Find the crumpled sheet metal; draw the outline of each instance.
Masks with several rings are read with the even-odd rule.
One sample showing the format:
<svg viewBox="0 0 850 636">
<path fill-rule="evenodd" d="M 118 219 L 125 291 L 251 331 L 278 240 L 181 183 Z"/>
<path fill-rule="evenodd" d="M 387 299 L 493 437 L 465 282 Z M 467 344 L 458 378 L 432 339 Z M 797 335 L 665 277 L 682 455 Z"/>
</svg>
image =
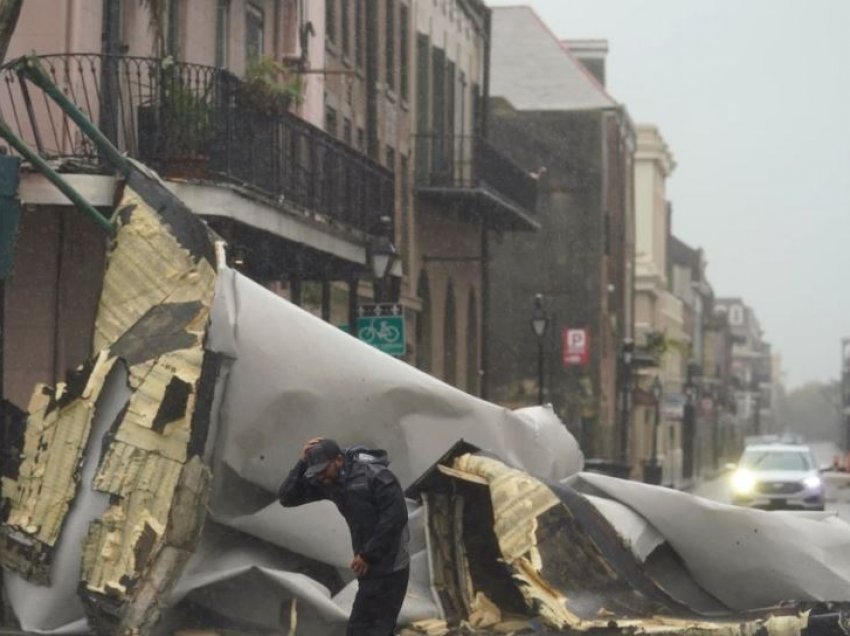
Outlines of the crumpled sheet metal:
<svg viewBox="0 0 850 636">
<path fill-rule="evenodd" d="M 392 468 L 405 488 L 460 438 L 504 456 L 505 460 L 547 479 L 561 479 L 580 470 L 584 461 L 575 441 L 550 409 L 535 408 L 515 412 L 475 398 L 377 350 L 304 311 L 234 271 L 224 268 L 219 273 L 208 346 L 232 361 L 221 381 L 224 394 L 219 413 L 219 427 L 214 474 L 220 478 L 219 463 L 229 467 L 239 478 L 273 493 L 277 490 L 286 468 L 296 462 L 303 441 L 318 434 L 337 438 L 343 445 L 356 443 L 386 448 L 392 461 Z"/>
<path fill-rule="evenodd" d="M 57 632 L 78 629 L 85 609 L 101 634 L 116 629 L 115 617 L 148 631 L 165 600 L 171 605 L 157 633 L 177 626 L 186 607 L 200 607 L 245 624 L 277 629 L 297 624 L 298 634 L 341 634 L 357 587 L 347 568 L 351 555 L 348 531 L 334 507 L 325 501 L 290 510 L 279 507 L 274 493 L 308 437 L 330 435 L 344 444 L 363 443 L 387 448 L 403 485 L 407 486 L 461 438 L 503 458 L 524 475 L 523 505 L 535 503 L 544 517 L 563 505 L 532 486 L 535 477 L 557 482 L 580 471 L 583 461 L 575 441 L 549 409 L 538 407 L 512 412 L 465 394 L 348 336 L 231 270 L 208 271 L 197 227 L 189 240 L 177 241 L 178 261 L 204 271 L 184 270 L 186 276 L 157 273 L 154 280 L 173 285 L 173 293 L 155 297 L 148 312 L 135 306 L 135 297 L 123 297 L 121 285 L 110 285 L 103 293 L 129 308 L 106 313 L 98 325 L 99 342 L 123 362 L 112 366 L 97 399 L 85 449 L 80 451 L 78 491 L 50 558 L 51 588 L 39 588 L 12 573 L 11 600 L 26 629 Z M 411 507 L 411 583 L 400 619 L 403 624 L 442 619 L 443 610 L 434 596 L 423 508 Z M 628 493 L 616 498 L 596 489 L 596 504 L 641 564 L 668 543 L 663 527 L 642 525 L 643 514 Z M 545 578 L 547 558 L 527 524 L 502 526 L 515 552 L 525 556 L 523 571 L 529 580 Z M 91 549 L 83 571 L 85 607 L 76 592 L 82 558 L 79 545 L 94 522 L 88 546 L 109 547 L 106 569 Z M 150 498 L 152 477 L 176 463 L 184 466 L 157 495 L 169 500 Z M 483 625 L 494 619 L 493 600 L 473 594 L 474 620 Z M 797 633 L 805 617 L 771 618 L 770 633 Z M 142 224 L 155 243 L 184 221 L 174 213 L 164 225 Z M 736 625 L 714 623 L 703 628 L 711 633 L 743 634 L 757 622 Z M 92 489 L 94 481 L 105 490 L 127 494 L 139 483 L 139 497 L 124 497 L 119 515 L 109 494 Z M 627 629 L 670 632 L 670 624 L 645 617 Z M 209 431 L 187 416 L 210 407 Z M 201 392 L 216 380 L 211 406 L 202 404 Z M 203 357 L 197 355 L 206 321 L 203 312 L 210 312 Z M 102 439 L 107 441 L 108 463 L 97 464 Z M 135 567 L 134 585 L 114 573 Z M 210 487 L 209 516 L 204 523 L 204 500 Z M 554 621 L 566 616 L 554 606 L 548 611 Z M 139 274 L 132 267 L 116 268 L 130 278 Z M 571 613 L 586 624 L 593 621 L 577 609 Z M 213 485 L 208 487 L 209 474 L 200 458 L 213 468 Z M 181 572 L 185 573 L 172 591 L 170 586 Z M 223 358 L 221 369 L 207 363 Z M 150 328 L 162 337 L 147 338 Z"/>
<path fill-rule="evenodd" d="M 580 470 L 583 460 L 576 442 L 549 408 L 534 408 L 513 412 L 468 395 L 362 343 L 286 301 L 234 271 L 220 267 L 208 343 L 223 359 L 210 435 L 215 441 L 208 449 L 214 476 L 208 527 L 218 524 L 300 555 L 306 563 L 317 562 L 337 568 L 344 581 L 350 581 L 350 538 L 345 524 L 332 505 L 324 501 L 294 509 L 283 509 L 272 495 L 299 454 L 304 441 L 316 435 L 333 436 L 343 444 L 372 444 L 389 450 L 393 469 L 406 487 L 462 436 L 501 454 L 532 471 L 557 480 Z M 402 622 L 438 615 L 439 610 L 431 597 L 424 532 L 413 524 L 411 583 L 401 618 Z M 350 582 L 332 599 L 338 611 L 321 611 L 322 619 L 344 631 L 344 620 L 352 603 L 357 582 Z M 265 596 L 259 591 L 248 600 L 251 614 L 262 611 Z M 190 569 L 212 575 L 208 564 L 193 558 Z M 265 597 L 281 593 L 280 587 L 270 586 Z"/>
<path fill-rule="evenodd" d="M 322 502 L 291 510 L 281 508 L 271 496 L 296 458 L 303 440 L 316 435 L 334 436 L 344 443 L 365 443 L 387 448 L 405 487 L 460 438 L 470 441 L 535 476 L 557 482 L 562 474 L 580 470 L 581 456 L 571 436 L 547 409 L 537 408 L 512 413 L 458 391 L 351 338 L 232 271 L 221 270 L 213 311 L 209 345 L 227 358 L 219 380 L 216 441 L 213 451 L 214 483 L 210 518 L 215 522 L 339 569 L 343 578 L 350 555 L 347 530 L 333 507 Z M 622 538 L 629 541 L 638 564 L 664 543 L 663 534 L 652 528 L 624 501 L 596 501 Z M 418 588 L 405 602 L 401 622 L 441 618 L 442 610 L 434 598 L 428 599 Z M 713 623 L 705 627 L 712 632 L 744 633 L 757 624 L 744 622 L 739 627 Z M 782 633 L 781 624 L 790 622 L 795 632 L 805 620 L 801 617 L 777 617 L 771 624 L 775 633 Z M 655 626 L 643 616 L 639 628 L 675 632 L 682 624 Z M 350 584 L 332 599 L 342 608 L 353 594 L 354 584 Z M 420 582 L 431 575 L 413 567 L 412 577 Z M 688 625 L 700 625 L 700 618 L 691 618 Z M 543 496 L 541 507 L 553 504 Z"/>
<path fill-rule="evenodd" d="M 621 630 L 625 633 L 718 634 L 799 634 L 807 624 L 807 614 L 789 609 L 774 608 L 751 614 L 731 613 L 709 617 L 699 615 L 666 594 L 640 567 L 640 562 L 622 542 L 605 518 L 584 496 L 566 487 L 553 487 L 492 457 L 468 453 L 454 459 L 451 467 L 437 466 L 445 475 L 487 488 L 492 506 L 493 530 L 498 541 L 500 556 L 509 567 L 531 614 L 540 618 L 552 629 L 579 631 Z M 463 514 L 482 514 L 479 506 L 469 501 Z M 484 554 L 465 551 L 466 559 L 486 558 Z"/>
<path fill-rule="evenodd" d="M 149 629 L 160 613 L 161 602 L 193 550 L 201 528 L 211 478 L 196 449 L 204 444 L 208 405 L 198 403 L 206 356 L 203 346 L 215 284 L 215 268 L 205 254 L 194 253 L 184 235 L 198 236 L 201 221 L 189 213 L 172 215 L 169 224 L 163 219 L 181 205 L 156 179 L 137 175 L 134 179 L 142 193 L 127 185 L 116 213 L 117 237 L 110 247 L 95 327 L 93 362 L 74 377 L 75 392 L 61 387 L 49 400 L 39 387 L 32 403 L 18 479 L 3 483 L 12 510 L 2 527 L 5 540 L 0 553 L 4 566 L 37 583 L 48 583 L 58 597 L 68 597 L 66 585 L 78 588 L 90 624 L 98 633 L 128 633 Z M 100 390 L 112 368 L 120 365 L 125 371 L 126 399 L 109 422 L 102 422 L 97 440 L 89 440 L 92 423 L 100 407 Z M 15 608 L 25 629 L 48 630 L 57 628 L 56 613 L 25 601 Z M 35 571 L 15 556 L 33 546 L 40 547 Z M 61 561 L 53 558 L 62 545 L 71 546 Z M 10 587 L 25 590 L 29 585 L 13 578 Z M 67 579 L 67 570 L 79 573 L 77 581 Z M 20 599 L 23 595 L 12 590 L 9 596 Z"/>
<path fill-rule="evenodd" d="M 582 492 L 599 496 L 621 503 L 635 511 L 660 533 L 681 558 L 696 582 L 731 609 L 745 610 L 790 601 L 821 601 L 850 602 L 850 525 L 836 517 L 789 512 L 752 510 L 711 501 L 673 490 L 591 473 L 582 473 L 564 482 Z"/>
</svg>

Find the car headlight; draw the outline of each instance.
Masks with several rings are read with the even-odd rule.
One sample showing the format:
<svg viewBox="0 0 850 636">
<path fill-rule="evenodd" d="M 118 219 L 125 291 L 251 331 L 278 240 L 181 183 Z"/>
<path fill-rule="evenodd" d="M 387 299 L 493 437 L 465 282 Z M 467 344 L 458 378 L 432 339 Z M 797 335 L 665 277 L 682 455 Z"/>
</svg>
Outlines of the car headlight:
<svg viewBox="0 0 850 636">
<path fill-rule="evenodd" d="M 755 478 L 751 472 L 743 469 L 735 472 L 732 477 L 732 487 L 734 492 L 738 494 L 750 494 L 754 489 L 756 482 Z"/>
<path fill-rule="evenodd" d="M 812 475 L 803 479 L 803 483 L 806 488 L 811 489 L 815 489 L 821 486 L 821 480 L 818 476 Z"/>
</svg>

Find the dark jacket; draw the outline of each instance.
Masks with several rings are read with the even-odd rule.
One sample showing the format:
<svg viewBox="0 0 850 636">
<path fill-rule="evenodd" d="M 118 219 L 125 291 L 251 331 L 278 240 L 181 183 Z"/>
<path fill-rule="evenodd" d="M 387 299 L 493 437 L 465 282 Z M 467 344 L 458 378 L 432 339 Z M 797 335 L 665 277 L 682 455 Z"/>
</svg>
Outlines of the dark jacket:
<svg viewBox="0 0 850 636">
<path fill-rule="evenodd" d="M 306 463 L 299 460 L 279 489 L 279 500 L 283 506 L 290 507 L 324 499 L 332 500 L 345 519 L 350 530 L 353 551 L 369 563 L 366 577 L 377 577 L 401 570 L 409 566 L 408 541 L 409 537 L 407 509 L 403 492 L 394 474 L 387 468 L 388 460 L 386 451 L 353 447 L 345 451 L 339 484 L 327 489 L 304 478 Z"/>
</svg>

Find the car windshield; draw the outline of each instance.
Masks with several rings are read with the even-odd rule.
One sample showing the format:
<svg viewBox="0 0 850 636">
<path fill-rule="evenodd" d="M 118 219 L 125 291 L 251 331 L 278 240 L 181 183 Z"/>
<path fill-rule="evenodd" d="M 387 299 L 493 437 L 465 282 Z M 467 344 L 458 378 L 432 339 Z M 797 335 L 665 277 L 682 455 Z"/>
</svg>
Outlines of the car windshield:
<svg viewBox="0 0 850 636">
<path fill-rule="evenodd" d="M 797 451 L 753 451 L 751 452 L 745 452 L 740 461 L 740 466 L 756 470 L 809 470 L 814 466 L 808 453 Z"/>
</svg>

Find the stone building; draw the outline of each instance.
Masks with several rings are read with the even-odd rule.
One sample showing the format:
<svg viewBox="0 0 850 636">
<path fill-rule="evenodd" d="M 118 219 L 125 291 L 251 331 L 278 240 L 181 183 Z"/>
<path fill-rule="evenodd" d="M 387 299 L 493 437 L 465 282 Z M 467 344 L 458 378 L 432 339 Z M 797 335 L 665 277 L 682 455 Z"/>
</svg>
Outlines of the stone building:
<svg viewBox="0 0 850 636">
<path fill-rule="evenodd" d="M 778 432 L 772 430 L 772 400 L 771 389 L 773 382 L 771 344 L 766 340 L 754 310 L 740 298 L 734 297 L 717 298 L 716 306 L 718 311 L 724 314 L 734 337 L 731 363 L 737 415 L 746 435 L 762 435 Z"/>
<path fill-rule="evenodd" d="M 406 360 L 472 393 L 480 393 L 486 345 L 483 333 L 489 234 L 535 229 L 536 183 L 485 140 L 491 11 L 479 0 L 432 2 L 344 0 L 167 0 L 159 20 L 152 20 L 148 3 L 34 0 L 25 4 L 8 57 L 33 50 L 61 55 L 41 59 L 53 79 L 123 151 L 158 170 L 178 195 L 229 243 L 234 265 L 255 280 L 325 320 L 350 329 L 363 302 L 398 300 L 404 305 L 407 322 Z M 105 243 L 102 233 L 74 211 L 41 176 L 25 168 L 20 195 L 25 206 L 14 275 L 5 288 L 5 394 L 22 404 L 35 380 L 56 381 L 84 358 L 89 346 L 77 327 L 93 315 Z M 17 82 L 0 103 L 6 121 L 14 121 L 19 135 L 58 165 L 65 178 L 96 206 L 111 206 L 115 179 L 66 117 L 55 106 L 32 108 Z M 372 255 L 389 239 L 399 256 L 384 280 L 375 280 Z M 59 17 L 46 27 L 40 17 L 48 10 Z"/>
<path fill-rule="evenodd" d="M 672 207 L 667 199 L 666 183 L 676 166 L 672 153 L 657 126 L 642 124 L 637 126 L 637 149 L 635 159 L 636 227 L 635 337 L 637 346 L 655 357 L 656 367 L 648 367 L 639 372 L 636 383 L 641 395 L 645 397 L 635 409 L 633 448 L 633 472 L 638 474 L 647 461 L 657 462 L 663 467 L 661 483 L 674 484 L 680 480 L 682 467 L 681 426 L 685 402 L 682 389 L 685 379 L 686 352 L 690 344 L 685 327 L 685 309 L 683 303 L 672 291 L 671 244 L 671 226 Z M 653 395 L 652 386 L 660 387 L 660 395 Z"/>
<path fill-rule="evenodd" d="M 624 345 L 632 341 L 634 232 L 633 176 L 634 130 L 627 112 L 606 90 L 604 86 L 528 7 L 506 7 L 493 9 L 491 138 L 525 169 L 538 177 L 540 233 L 505 235 L 494 242 L 488 335 L 494 351 L 487 364 L 492 398 L 509 405 L 532 404 L 538 397 L 538 343 L 530 325 L 535 294 L 540 294 L 549 321 L 541 344 L 544 397 L 580 439 L 587 454 L 622 461 L 626 460 L 629 411 L 627 377 L 621 362 Z M 576 364 L 563 362 L 562 336 L 570 329 L 585 330 L 587 356 Z"/>
</svg>

